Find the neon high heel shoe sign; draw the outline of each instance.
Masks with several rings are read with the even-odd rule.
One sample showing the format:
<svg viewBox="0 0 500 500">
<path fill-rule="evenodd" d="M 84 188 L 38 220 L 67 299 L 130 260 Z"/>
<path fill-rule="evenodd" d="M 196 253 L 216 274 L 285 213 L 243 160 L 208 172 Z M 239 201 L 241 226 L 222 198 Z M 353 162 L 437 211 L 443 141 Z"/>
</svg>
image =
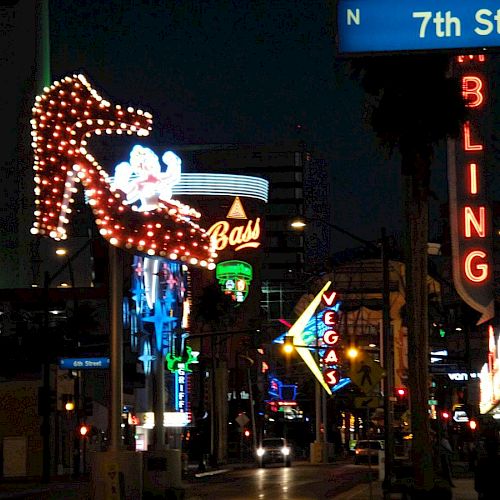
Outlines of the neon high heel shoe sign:
<svg viewBox="0 0 500 500">
<path fill-rule="evenodd" d="M 123 186 L 111 184 L 107 174 L 87 149 L 87 139 L 93 134 L 135 134 L 139 136 L 148 136 L 152 126 L 152 117 L 150 113 L 130 107 L 113 106 L 98 94 L 83 75 L 74 75 L 56 82 L 41 95 L 37 97 L 33 108 L 32 131 L 34 156 L 35 206 L 35 221 L 31 232 L 60 240 L 67 238 L 66 227 L 69 221 L 74 194 L 77 190 L 77 184 L 81 182 L 89 199 L 100 233 L 112 245 L 154 256 L 159 256 L 213 269 L 216 255 L 210 236 L 196 221 L 202 216 L 197 211 L 170 198 L 162 199 L 148 193 L 154 173 L 150 173 L 143 184 L 137 184 L 138 193 L 123 192 Z M 173 154 L 164 159 L 175 174 L 177 157 Z M 135 196 L 143 201 L 139 207 L 130 205 Z"/>
</svg>

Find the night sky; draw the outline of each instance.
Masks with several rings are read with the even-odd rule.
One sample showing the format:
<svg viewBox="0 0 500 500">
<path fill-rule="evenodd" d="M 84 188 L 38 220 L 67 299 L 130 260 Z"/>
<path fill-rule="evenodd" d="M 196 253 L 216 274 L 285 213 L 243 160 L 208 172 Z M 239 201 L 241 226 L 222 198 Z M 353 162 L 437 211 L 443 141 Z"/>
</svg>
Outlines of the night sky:
<svg viewBox="0 0 500 500">
<path fill-rule="evenodd" d="M 152 144 L 272 143 L 301 137 L 316 157 L 326 159 L 331 169 L 333 222 L 364 238 L 372 240 L 379 237 L 381 225 L 391 232 L 401 230 L 401 215 L 399 158 L 389 159 L 377 146 L 374 134 L 364 122 L 364 97 L 359 85 L 348 77 L 345 65 L 336 57 L 328 2 L 299 0 L 247 1 L 126 1 L 108 0 L 104 2 L 51 0 L 51 40 L 52 74 L 54 79 L 82 70 L 102 94 L 117 102 L 128 103 L 153 112 Z M 438 162 L 435 177 L 437 186 L 445 186 L 444 162 Z M 342 239 L 333 247 L 337 250 L 358 244 Z M 446 200 L 446 191 L 438 188 L 436 204 Z"/>
</svg>

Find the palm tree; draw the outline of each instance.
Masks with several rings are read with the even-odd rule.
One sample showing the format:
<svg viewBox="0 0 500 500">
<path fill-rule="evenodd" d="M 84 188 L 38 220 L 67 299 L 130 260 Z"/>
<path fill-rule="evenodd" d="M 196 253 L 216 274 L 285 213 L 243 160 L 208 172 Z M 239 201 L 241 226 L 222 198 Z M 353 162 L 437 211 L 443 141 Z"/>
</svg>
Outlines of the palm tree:
<svg viewBox="0 0 500 500">
<path fill-rule="evenodd" d="M 364 58 L 351 61 L 352 75 L 359 80 L 369 97 L 369 121 L 381 144 L 391 153 L 398 149 L 401 157 L 403 212 L 405 227 L 405 248 L 408 325 L 409 379 L 413 441 L 412 446 L 412 461 L 414 465 L 415 496 L 432 489 L 434 482 L 428 410 L 428 329 L 427 284 L 428 202 L 430 190 L 430 175 L 435 147 L 450 137 L 457 137 L 466 116 L 466 108 L 458 80 L 449 75 L 449 57 L 440 54 L 424 55 L 418 54 Z"/>
</svg>

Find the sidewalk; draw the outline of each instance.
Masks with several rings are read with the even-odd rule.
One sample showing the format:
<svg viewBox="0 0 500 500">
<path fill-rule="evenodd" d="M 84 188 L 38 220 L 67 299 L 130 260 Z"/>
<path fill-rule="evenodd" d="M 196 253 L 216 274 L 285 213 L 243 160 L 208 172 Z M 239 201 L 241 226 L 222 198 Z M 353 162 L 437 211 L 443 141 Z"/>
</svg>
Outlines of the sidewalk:
<svg viewBox="0 0 500 500">
<path fill-rule="evenodd" d="M 380 481 L 377 480 L 371 483 L 371 485 L 367 483 L 355 486 L 355 487 L 333 498 L 344 500 L 378 500 L 383 498 L 383 494 Z M 453 489 L 453 500 L 477 500 L 478 496 L 474 489 L 474 482 L 472 478 L 453 479 L 455 486 Z M 390 499 L 401 499 L 403 495 L 394 493 L 392 493 Z"/>
</svg>

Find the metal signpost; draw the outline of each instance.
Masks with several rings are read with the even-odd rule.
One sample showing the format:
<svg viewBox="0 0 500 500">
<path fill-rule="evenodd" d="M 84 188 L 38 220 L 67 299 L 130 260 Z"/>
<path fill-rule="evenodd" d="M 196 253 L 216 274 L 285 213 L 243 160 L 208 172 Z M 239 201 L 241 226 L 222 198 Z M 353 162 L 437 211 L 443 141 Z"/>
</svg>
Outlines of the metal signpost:
<svg viewBox="0 0 500 500">
<path fill-rule="evenodd" d="M 340 54 L 372 53 L 378 52 L 444 50 L 470 48 L 480 49 L 500 46 L 500 6 L 497 0 L 339 0 L 337 12 L 338 34 L 338 48 Z"/>
</svg>

